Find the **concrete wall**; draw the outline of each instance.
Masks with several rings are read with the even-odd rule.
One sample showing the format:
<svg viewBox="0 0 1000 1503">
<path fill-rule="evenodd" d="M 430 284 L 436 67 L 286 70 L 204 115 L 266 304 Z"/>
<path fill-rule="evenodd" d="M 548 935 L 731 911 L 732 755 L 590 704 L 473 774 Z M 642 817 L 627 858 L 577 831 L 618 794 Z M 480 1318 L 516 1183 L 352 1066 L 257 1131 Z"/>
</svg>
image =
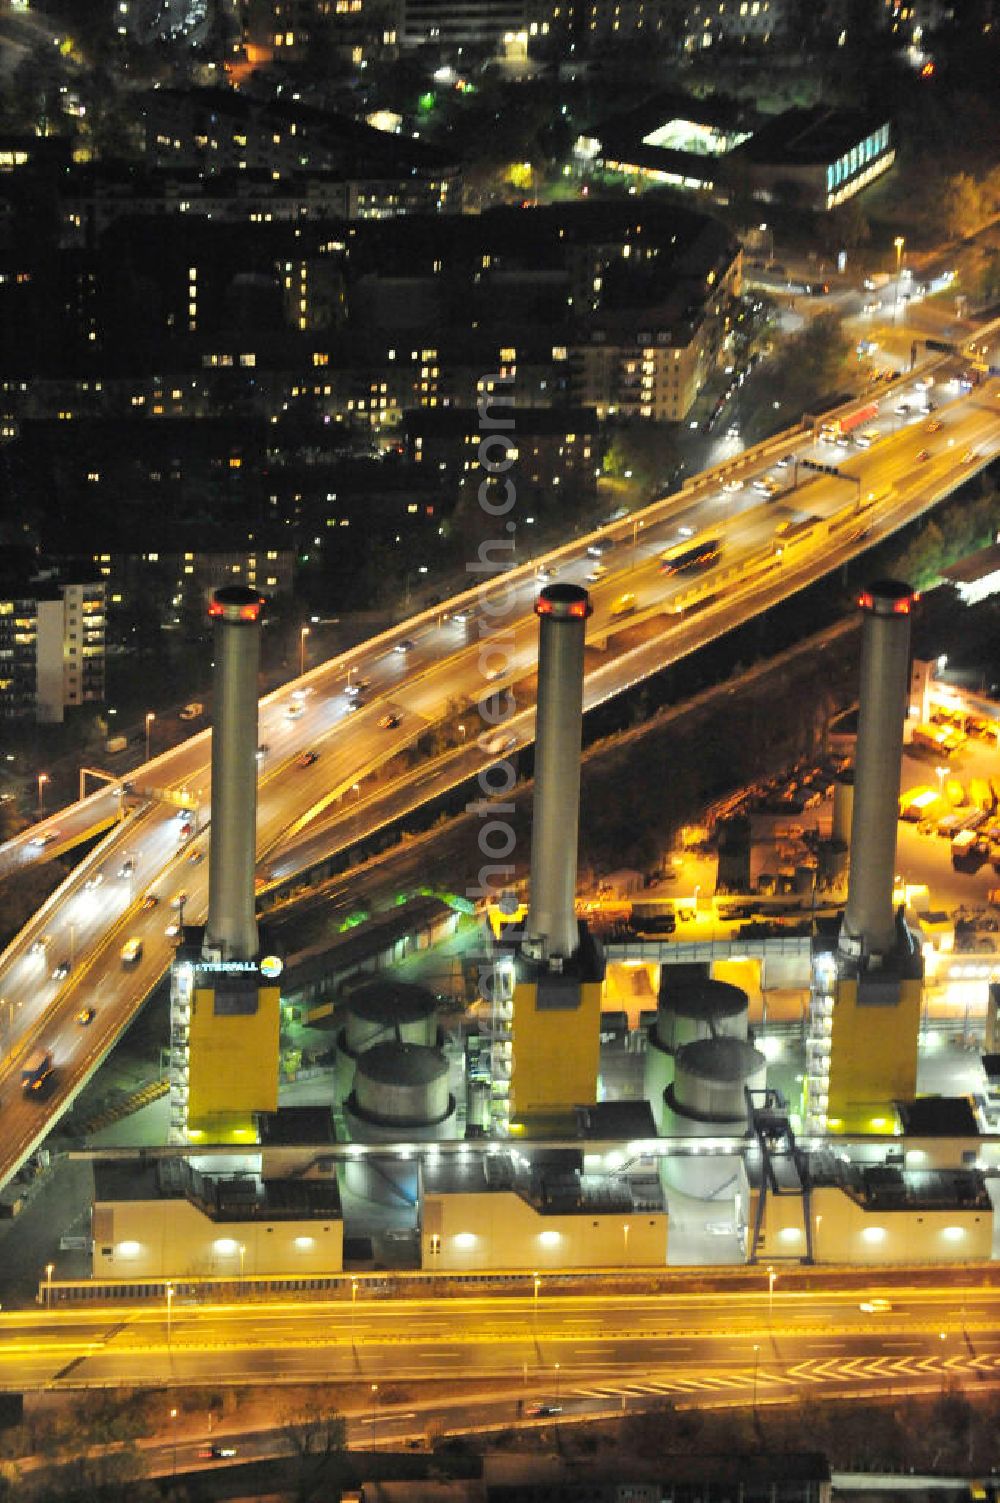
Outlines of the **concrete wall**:
<svg viewBox="0 0 1000 1503">
<path fill-rule="evenodd" d="M 517 1268 L 539 1271 L 576 1268 L 663 1266 L 666 1262 L 668 1217 L 666 1211 L 621 1214 L 598 1211 L 563 1215 L 541 1214 L 511 1191 L 424 1195 L 421 1234 L 421 1267 L 426 1271 L 468 1271 Z"/>
<path fill-rule="evenodd" d="M 37 626 L 36 649 L 37 680 L 36 717 L 39 722 L 58 723 L 63 721 L 64 695 L 64 607 L 61 599 L 50 601 L 39 601 L 37 607 Z"/>
<path fill-rule="evenodd" d="M 161 1199 L 94 1203 L 95 1230 L 107 1231 L 106 1217 L 110 1217 L 110 1236 L 93 1243 L 92 1267 L 94 1278 L 177 1278 L 190 1276 L 313 1275 L 341 1272 L 343 1267 L 343 1222 L 338 1218 L 267 1222 L 213 1221 L 187 1200 Z"/>
<path fill-rule="evenodd" d="M 940 1210 L 927 1208 L 892 1211 L 866 1210 L 837 1186 L 814 1189 L 811 1198 L 814 1259 L 818 1262 L 881 1266 L 897 1263 L 932 1263 L 989 1260 L 992 1254 L 993 1220 L 991 1210 Z M 806 1253 L 800 1197 L 768 1195 L 759 1258 Z M 752 1191 L 749 1212 L 751 1226 L 756 1213 L 756 1191 Z"/>
</svg>

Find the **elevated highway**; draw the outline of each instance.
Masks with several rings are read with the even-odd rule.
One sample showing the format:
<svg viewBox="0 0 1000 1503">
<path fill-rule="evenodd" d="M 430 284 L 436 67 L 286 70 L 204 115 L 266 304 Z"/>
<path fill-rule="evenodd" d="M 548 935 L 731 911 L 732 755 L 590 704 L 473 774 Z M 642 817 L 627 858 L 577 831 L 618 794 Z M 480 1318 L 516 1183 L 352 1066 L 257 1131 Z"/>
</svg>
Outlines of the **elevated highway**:
<svg viewBox="0 0 1000 1503">
<path fill-rule="evenodd" d="M 492 552 L 501 569 L 474 574 L 475 587 L 321 666 L 261 701 L 258 849 L 263 881 L 281 881 L 474 776 L 487 759 L 533 739 L 534 599 L 542 572 L 591 587 L 595 610 L 590 625 L 585 704 L 592 708 L 805 586 L 927 510 L 1000 452 L 1000 382 L 992 380 L 946 401 L 940 363 L 933 433 L 926 417 L 896 412 L 897 394 L 883 398 L 879 439 L 863 451 L 817 443 L 814 431 L 785 433 L 644 510 L 506 571 L 506 546 Z M 128 776 L 134 795 L 156 790 L 161 797 L 117 824 L 0 956 L 0 1184 L 5 1183 L 73 1099 L 169 964 L 177 922 L 203 920 L 207 901 L 206 823 L 210 816 L 209 733 L 204 731 Z M 500 732 L 469 711 L 465 743 L 438 758 L 417 760 L 408 772 L 369 796 L 363 778 L 449 713 L 449 705 L 499 694 L 513 711 Z M 43 859 L 79 826 L 93 829 L 98 810 L 120 813 L 122 793 L 114 788 L 64 810 L 0 850 L 0 874 Z M 827 521 L 871 500 L 862 525 L 815 537 L 810 546 L 776 557 L 778 526 L 811 517 Z M 720 543 L 717 563 L 697 573 L 666 574 L 659 565 L 664 549 L 707 535 Z M 46 1099 L 25 1099 L 18 1084 L 21 1061 L 35 1046 L 50 1049 L 56 1069 Z M 127 967 L 119 956 L 124 938 L 142 940 L 141 960 Z M 777 491 L 768 499 L 753 484 L 764 476 Z M 807 468 L 802 461 L 836 468 L 836 474 Z M 93 1007 L 90 1023 L 76 1020 Z"/>
</svg>

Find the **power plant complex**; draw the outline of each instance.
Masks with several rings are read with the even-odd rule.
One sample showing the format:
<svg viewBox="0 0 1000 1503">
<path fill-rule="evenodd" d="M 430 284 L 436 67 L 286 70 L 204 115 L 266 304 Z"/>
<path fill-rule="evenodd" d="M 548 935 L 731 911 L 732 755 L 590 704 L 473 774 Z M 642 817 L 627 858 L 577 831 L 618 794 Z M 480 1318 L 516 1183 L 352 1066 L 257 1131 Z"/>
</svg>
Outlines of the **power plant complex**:
<svg viewBox="0 0 1000 1503">
<path fill-rule="evenodd" d="M 228 1277 L 238 1254 L 241 1275 L 338 1274 L 344 1268 L 345 1220 L 362 1224 L 374 1202 L 412 1241 L 412 1267 L 441 1271 L 629 1267 L 714 1260 L 704 1228 L 729 1228 L 726 1257 L 874 1263 L 990 1257 L 994 1214 L 977 1163 L 986 1157 L 971 1111 L 945 1131 L 930 1104 L 916 1100 L 923 961 L 894 893 L 898 799 L 914 595 L 906 585 L 880 580 L 861 594 L 862 656 L 846 908 L 836 931 L 818 929 L 794 951 L 809 1001 L 803 1024 L 806 1062 L 794 1100 L 771 1077 L 774 1039 L 753 1029 L 748 992 L 766 965 L 789 965 L 785 942 L 635 937 L 601 944 L 576 911 L 584 652 L 591 603 L 583 587 L 551 583 L 538 595 L 538 685 L 530 883 L 525 916 L 489 939 L 489 962 L 502 977 L 488 1025 L 492 1077 L 472 1081 L 462 1049 L 442 1027 L 432 993 L 386 973 L 370 976 L 341 996 L 332 1069 L 308 1106 L 278 1107 L 279 960 L 261 944 L 254 905 L 259 597 L 244 589 L 220 589 L 213 598 L 216 686 L 212 762 L 209 911 L 204 930 L 184 926 L 171 976 L 171 1153 L 146 1163 L 131 1190 L 120 1166 L 98 1166 L 93 1274 L 101 1278 Z M 655 1005 L 618 1063 L 619 1086 L 608 1089 L 601 1003 L 609 966 L 653 977 Z"/>
</svg>

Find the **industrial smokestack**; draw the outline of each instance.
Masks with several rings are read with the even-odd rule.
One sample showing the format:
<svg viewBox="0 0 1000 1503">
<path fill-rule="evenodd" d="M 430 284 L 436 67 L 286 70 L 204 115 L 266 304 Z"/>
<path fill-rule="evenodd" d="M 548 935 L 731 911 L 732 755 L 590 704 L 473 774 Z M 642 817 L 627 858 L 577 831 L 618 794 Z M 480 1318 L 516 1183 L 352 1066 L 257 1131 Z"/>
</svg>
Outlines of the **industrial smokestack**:
<svg viewBox="0 0 1000 1503">
<path fill-rule="evenodd" d="M 585 624 L 592 611 L 588 592 L 578 586 L 558 584 L 543 588 L 534 608 L 540 620 L 530 897 L 526 947 L 541 959 L 570 958 L 579 946 L 578 928 L 575 912 L 578 841 Z"/>
<path fill-rule="evenodd" d="M 905 583 L 880 580 L 863 592 L 858 602 L 864 613 L 860 683 L 860 702 L 855 763 L 848 898 L 838 945 L 844 955 L 864 959 L 884 957 L 894 949 L 896 936 L 893 902 L 901 755 L 909 673 L 910 617 L 914 593 Z"/>
<path fill-rule="evenodd" d="M 212 740 L 209 905 L 203 953 L 225 960 L 255 959 L 259 946 L 254 897 L 258 720 L 259 617 L 263 599 L 255 591 L 238 586 L 215 590 L 208 614 L 214 621 L 214 706 Z"/>
</svg>

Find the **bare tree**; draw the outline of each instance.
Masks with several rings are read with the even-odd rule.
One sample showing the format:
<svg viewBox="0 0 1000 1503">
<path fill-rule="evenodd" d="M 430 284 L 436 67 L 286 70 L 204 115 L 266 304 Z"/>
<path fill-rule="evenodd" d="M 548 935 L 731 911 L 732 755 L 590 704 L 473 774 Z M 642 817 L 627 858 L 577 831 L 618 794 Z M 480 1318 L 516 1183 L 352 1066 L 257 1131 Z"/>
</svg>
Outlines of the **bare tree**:
<svg viewBox="0 0 1000 1503">
<path fill-rule="evenodd" d="M 297 1503 L 316 1503 L 330 1496 L 331 1483 L 336 1477 L 346 1444 L 346 1421 L 336 1410 L 327 1410 L 316 1404 L 304 1409 L 290 1413 L 282 1427 L 282 1432 L 297 1463 L 294 1496 Z"/>
</svg>

